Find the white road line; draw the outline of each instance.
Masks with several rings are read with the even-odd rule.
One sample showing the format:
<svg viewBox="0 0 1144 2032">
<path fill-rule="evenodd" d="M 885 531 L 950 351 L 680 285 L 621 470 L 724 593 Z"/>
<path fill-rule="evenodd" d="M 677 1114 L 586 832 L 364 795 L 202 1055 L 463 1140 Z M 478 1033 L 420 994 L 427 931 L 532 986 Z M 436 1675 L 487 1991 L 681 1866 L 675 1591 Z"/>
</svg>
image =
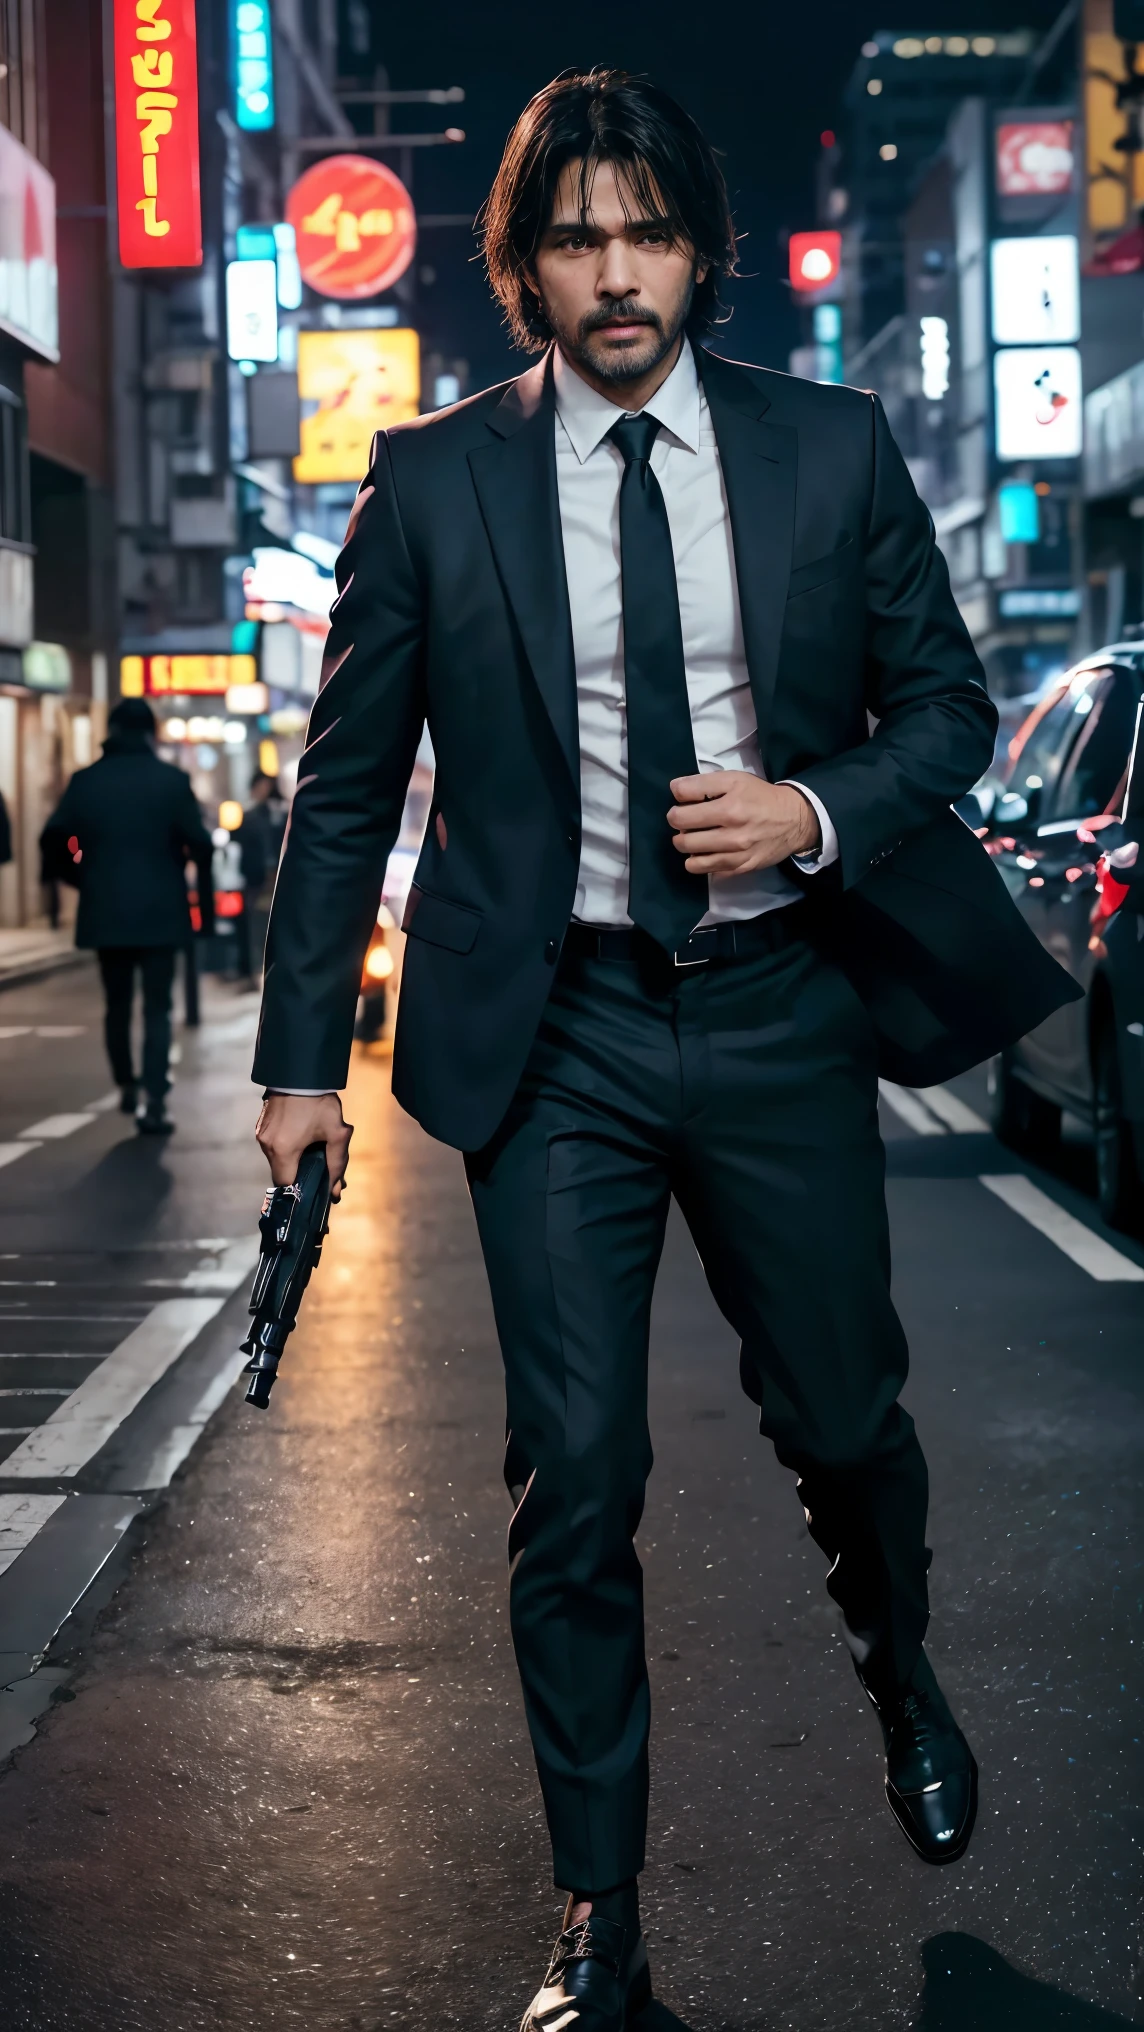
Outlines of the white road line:
<svg viewBox="0 0 1144 2032">
<path fill-rule="evenodd" d="M 947 1132 L 943 1123 L 935 1118 L 912 1091 L 886 1080 L 879 1080 L 879 1090 L 882 1097 L 907 1125 L 920 1135 L 943 1135 Z"/>
<path fill-rule="evenodd" d="M 1122 1254 L 1043 1192 L 1023 1174 L 981 1175 L 980 1183 L 1051 1241 L 1096 1281 L 1144 1282 L 1144 1268 Z"/>
<path fill-rule="evenodd" d="M 0 1040 L 6 1040 L 30 1034 L 32 1026 L 0 1026 Z"/>
<path fill-rule="evenodd" d="M 93 1115 L 109 1112 L 119 1105 L 121 1097 L 120 1090 L 116 1088 L 89 1104 L 87 1112 Z"/>
<path fill-rule="evenodd" d="M 148 1279 L 147 1283 L 175 1284 L 179 1289 L 205 1294 L 221 1293 L 228 1296 L 246 1277 L 253 1276 L 260 1252 L 258 1239 L 248 1236 L 229 1244 L 216 1263 L 199 1265 L 181 1277 L 166 1280 Z"/>
<path fill-rule="evenodd" d="M 918 1090 L 919 1097 L 932 1112 L 954 1133 L 969 1134 L 991 1134 L 989 1123 L 955 1094 L 941 1084 Z"/>
<path fill-rule="evenodd" d="M 69 1136 L 82 1127 L 89 1125 L 96 1117 L 90 1112 L 62 1113 L 44 1118 L 21 1133 L 21 1140 L 56 1140 Z"/>
<path fill-rule="evenodd" d="M 0 1465 L 5 1478 L 72 1477 L 80 1471 L 221 1308 L 222 1297 L 187 1297 L 161 1301 L 138 1327 L 80 1383 L 70 1397 Z"/>
<path fill-rule="evenodd" d="M 0 1142 L 0 1168 L 10 1164 L 39 1146 L 39 1144 L 25 1139 L 18 1142 Z"/>
<path fill-rule="evenodd" d="M 0 1573 L 5 1572 L 31 1540 L 66 1499 L 65 1493 L 29 1495 L 9 1494 L 0 1495 Z"/>
<path fill-rule="evenodd" d="M 165 1488 L 197 1442 L 210 1419 L 229 1393 L 238 1378 L 237 1353 L 228 1350 L 211 1380 L 190 1413 L 186 1423 L 173 1427 L 140 1476 L 138 1485 L 142 1489 Z"/>
<path fill-rule="evenodd" d="M 72 1477 L 91 1459 L 256 1266 L 258 1254 L 257 1240 L 249 1235 L 227 1245 L 217 1264 L 199 1266 L 205 1283 L 191 1286 L 195 1270 L 183 1281 L 199 1294 L 161 1300 L 112 1353 L 104 1358 L 40 1427 L 31 1432 L 0 1466 L 0 1474 L 9 1478 Z M 168 1471 L 168 1480 L 217 1404 L 211 1404 L 197 1424 L 200 1404 L 192 1414 L 186 1446 Z M 233 1376 L 233 1355 L 228 1354 L 229 1373 Z"/>
</svg>

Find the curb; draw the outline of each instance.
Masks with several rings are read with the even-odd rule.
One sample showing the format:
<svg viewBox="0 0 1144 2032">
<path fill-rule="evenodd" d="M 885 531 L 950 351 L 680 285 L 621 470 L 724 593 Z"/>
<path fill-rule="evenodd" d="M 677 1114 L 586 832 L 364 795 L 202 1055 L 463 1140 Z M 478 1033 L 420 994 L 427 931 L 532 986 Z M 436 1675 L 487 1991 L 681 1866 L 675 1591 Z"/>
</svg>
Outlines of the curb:
<svg viewBox="0 0 1144 2032">
<path fill-rule="evenodd" d="M 94 960 L 94 954 L 85 949 L 72 948 L 51 953 L 0 969 L 0 993 L 10 987 L 17 987 L 32 983 L 55 972 L 84 964 L 91 965 Z"/>
</svg>

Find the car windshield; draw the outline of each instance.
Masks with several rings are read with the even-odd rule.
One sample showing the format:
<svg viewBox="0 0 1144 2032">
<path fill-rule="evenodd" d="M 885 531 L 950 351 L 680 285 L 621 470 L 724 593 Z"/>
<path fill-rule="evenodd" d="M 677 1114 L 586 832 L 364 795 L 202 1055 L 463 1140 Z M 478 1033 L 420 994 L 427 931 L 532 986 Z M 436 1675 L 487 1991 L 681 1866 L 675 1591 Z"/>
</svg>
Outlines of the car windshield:
<svg viewBox="0 0 1144 2032">
<path fill-rule="evenodd" d="M 1072 687 L 1067 700 L 1074 718 L 1080 722 L 1076 736 L 1067 747 L 1067 759 L 1059 773 L 1051 814 L 1059 818 L 1088 818 L 1106 812 L 1123 778 L 1133 739 L 1140 688 L 1139 677 L 1120 669 L 1099 674 L 1079 689 Z"/>
</svg>

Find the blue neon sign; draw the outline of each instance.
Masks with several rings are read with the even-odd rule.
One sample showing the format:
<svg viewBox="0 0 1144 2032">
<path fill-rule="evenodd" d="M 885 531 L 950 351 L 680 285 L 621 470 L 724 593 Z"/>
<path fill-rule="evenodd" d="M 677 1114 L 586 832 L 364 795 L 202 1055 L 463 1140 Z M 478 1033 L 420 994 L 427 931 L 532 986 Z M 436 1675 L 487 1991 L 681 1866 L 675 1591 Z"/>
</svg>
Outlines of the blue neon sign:
<svg viewBox="0 0 1144 2032">
<path fill-rule="evenodd" d="M 271 21 L 269 0 L 233 0 L 231 12 L 232 26 L 231 35 L 236 122 L 245 131 L 262 131 L 272 128 L 275 121 Z"/>
</svg>

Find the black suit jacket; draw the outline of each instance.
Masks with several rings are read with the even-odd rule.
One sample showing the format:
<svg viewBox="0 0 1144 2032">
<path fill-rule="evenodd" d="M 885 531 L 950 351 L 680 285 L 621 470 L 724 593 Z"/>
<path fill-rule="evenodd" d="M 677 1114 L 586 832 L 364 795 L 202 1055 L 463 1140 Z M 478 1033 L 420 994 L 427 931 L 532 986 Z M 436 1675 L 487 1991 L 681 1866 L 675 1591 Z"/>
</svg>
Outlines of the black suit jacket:
<svg viewBox="0 0 1144 2032">
<path fill-rule="evenodd" d="M 40 838 L 45 871 L 76 883 L 79 893 L 75 944 L 84 948 L 182 946 L 189 940 L 191 927 L 184 867 L 188 857 L 197 862 L 205 931 L 213 921 L 212 846 L 188 777 L 178 768 L 159 760 L 144 741 L 110 739 L 100 760 L 74 774 Z M 74 835 L 83 856 L 76 867 L 66 843 Z"/>
<path fill-rule="evenodd" d="M 274 1087 L 337 1088 L 345 1084 L 359 972 L 423 723 L 427 720 L 437 762 L 433 804 L 411 896 L 393 1075 L 396 1097 L 435 1136 L 465 1149 L 482 1146 L 504 1117 L 541 1017 L 574 899 L 580 848 L 577 696 L 555 472 L 553 376 L 548 358 L 513 382 L 379 436 L 339 564 L 323 688 L 313 712 L 270 923 L 264 998 L 254 1078 Z M 838 830 L 840 863 L 806 883 L 816 934 L 850 969 L 875 1017 L 887 1074 L 924 1084 L 962 1068 L 1020 1034 L 1076 991 L 1024 925 L 978 842 L 949 809 L 991 760 L 996 720 L 933 533 L 875 397 L 719 360 L 698 355 L 727 489 L 749 672 L 765 769 L 772 779 L 793 775 L 819 795 Z"/>
</svg>

